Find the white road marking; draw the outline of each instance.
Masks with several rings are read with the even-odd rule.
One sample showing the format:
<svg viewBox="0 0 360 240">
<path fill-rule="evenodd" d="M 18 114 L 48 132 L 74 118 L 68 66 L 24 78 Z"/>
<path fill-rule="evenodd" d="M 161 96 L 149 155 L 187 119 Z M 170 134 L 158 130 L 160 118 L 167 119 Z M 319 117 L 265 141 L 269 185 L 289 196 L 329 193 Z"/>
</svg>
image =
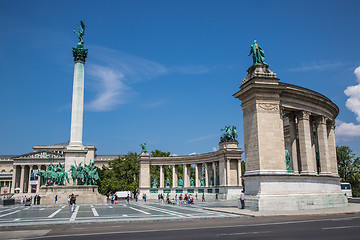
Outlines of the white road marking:
<svg viewBox="0 0 360 240">
<path fill-rule="evenodd" d="M 8 209 L 7 209 L 0 211 L 0 213 L 3 212 L 10 211 L 18 208 L 10 208 Z"/>
<path fill-rule="evenodd" d="M 180 213 L 168 210 L 166 210 L 159 208 L 147 206 L 143 206 L 141 207 L 147 208 L 151 210 L 153 210 L 169 214 L 174 216 L 183 217 L 187 217 L 189 216 L 185 216 L 188 214 L 184 215 L 186 214 L 180 214 Z"/>
<path fill-rule="evenodd" d="M 339 229 L 354 228 L 359 228 L 360 226 L 338 226 L 340 227 L 335 227 L 321 228 L 324 230 L 328 230 Z"/>
<path fill-rule="evenodd" d="M 99 215 L 95 208 L 93 207 L 91 208 L 94 216 L 99 216 Z"/>
<path fill-rule="evenodd" d="M 247 232 L 235 233 L 221 234 L 217 234 L 217 236 L 228 236 L 239 235 L 243 235 L 256 234 L 269 233 L 272 231 L 263 231 L 259 232 Z"/>
<path fill-rule="evenodd" d="M 66 207 L 65 205 L 61 207 L 63 208 L 62 209 Z"/>
<path fill-rule="evenodd" d="M 42 209 L 38 209 L 41 211 L 45 209 L 46 208 L 40 208 Z"/>
<path fill-rule="evenodd" d="M 21 218 L 17 218 L 12 221 L 20 221 Z"/>
<path fill-rule="evenodd" d="M 55 211 L 55 212 L 48 216 L 48 218 L 52 218 L 62 210 L 63 209 L 59 209 Z"/>
<path fill-rule="evenodd" d="M 113 208 L 113 206 L 109 206 L 109 208 Z"/>
<path fill-rule="evenodd" d="M 71 221 L 75 221 L 79 208 L 79 204 L 78 206 L 76 206 L 75 210 L 72 215 L 70 219 L 68 220 Z"/>
<path fill-rule="evenodd" d="M 131 207 L 129 207 L 129 208 L 134 210 L 148 215 L 151 214 L 151 213 L 143 211 L 142 210 Z"/>
<path fill-rule="evenodd" d="M 129 215 L 124 215 L 126 214 L 122 215 L 122 216 L 127 217 Z"/>
<path fill-rule="evenodd" d="M 1 217 L 7 216 L 18 212 L 21 210 L 17 210 L 17 211 L 12 212 L 1 215 L 0 216 Z"/>
</svg>

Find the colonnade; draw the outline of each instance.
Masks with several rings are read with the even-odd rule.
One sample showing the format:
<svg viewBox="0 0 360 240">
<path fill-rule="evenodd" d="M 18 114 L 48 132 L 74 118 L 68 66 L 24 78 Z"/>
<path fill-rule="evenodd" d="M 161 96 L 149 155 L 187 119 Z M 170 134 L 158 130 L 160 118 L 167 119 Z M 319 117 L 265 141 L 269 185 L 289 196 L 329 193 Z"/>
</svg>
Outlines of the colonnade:
<svg viewBox="0 0 360 240">
<path fill-rule="evenodd" d="M 295 112 L 288 112 L 286 115 L 289 121 L 289 145 L 286 147 L 290 154 L 292 165 L 292 170 L 297 174 L 301 174 L 314 175 L 318 174 L 323 175 L 329 175 L 338 176 L 338 171 L 336 161 L 336 148 L 334 128 L 335 129 L 334 121 L 320 115 L 313 114 L 307 111 L 297 111 Z"/>
<path fill-rule="evenodd" d="M 19 193 L 31 193 L 32 185 L 36 185 L 36 192 L 39 192 L 40 185 L 42 184 L 40 178 L 38 178 L 37 183 L 38 184 L 31 184 L 30 180 L 31 176 L 31 172 L 34 170 L 46 170 L 50 164 L 49 162 L 49 164 L 33 165 L 14 165 L 13 168 L 12 180 L 13 186 L 10 191 L 11 193 L 15 193 L 15 189 L 17 189 Z"/>
</svg>

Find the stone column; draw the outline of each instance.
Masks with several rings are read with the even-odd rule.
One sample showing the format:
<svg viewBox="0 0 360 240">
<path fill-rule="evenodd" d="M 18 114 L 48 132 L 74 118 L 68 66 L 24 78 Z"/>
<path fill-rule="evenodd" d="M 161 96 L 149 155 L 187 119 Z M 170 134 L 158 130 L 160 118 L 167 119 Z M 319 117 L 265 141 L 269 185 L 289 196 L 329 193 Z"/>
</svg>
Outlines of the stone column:
<svg viewBox="0 0 360 240">
<path fill-rule="evenodd" d="M 15 193 L 16 183 L 17 167 L 16 165 L 13 165 L 12 181 L 11 193 Z"/>
<path fill-rule="evenodd" d="M 320 116 L 317 120 L 317 130 L 318 136 L 319 154 L 320 160 L 321 174 L 328 175 L 329 175 L 331 171 L 330 168 L 330 164 L 329 151 L 328 142 L 327 131 L 326 120 L 324 116 Z"/>
<path fill-rule="evenodd" d="M 315 166 L 315 159 L 313 159 L 313 155 L 311 142 L 310 121 L 310 113 L 305 111 L 301 111 L 298 116 L 298 132 L 299 138 L 300 154 L 300 158 L 302 169 L 301 174 L 316 175 Z"/>
<path fill-rule="evenodd" d="M 164 188 L 164 166 L 162 165 L 160 165 L 160 186 L 159 184 L 160 188 Z"/>
<path fill-rule="evenodd" d="M 28 193 L 31 193 L 31 183 L 30 185 L 31 172 L 33 169 L 33 165 L 30 165 L 29 168 L 28 184 Z"/>
<path fill-rule="evenodd" d="M 178 179 L 177 174 L 177 165 L 173 165 L 172 172 L 173 172 L 172 176 L 173 180 L 173 188 L 177 187 L 177 183 Z"/>
<path fill-rule="evenodd" d="M 214 183 L 213 181 L 214 186 L 217 186 L 218 185 L 217 180 L 217 175 L 216 166 L 216 162 L 212 162 L 213 173 Z"/>
<path fill-rule="evenodd" d="M 140 170 L 139 185 L 139 189 L 150 188 L 150 156 L 147 152 L 143 152 L 140 154 L 139 163 Z"/>
<path fill-rule="evenodd" d="M 219 162 L 219 186 L 226 186 L 226 160 L 224 159 L 220 159 Z"/>
<path fill-rule="evenodd" d="M 237 176 L 237 180 L 238 186 L 242 186 L 242 174 L 241 163 L 241 159 L 238 159 L 238 163 Z"/>
<path fill-rule="evenodd" d="M 21 168 L 20 183 L 20 193 L 24 193 L 24 179 L 25 169 L 25 165 L 21 165 L 20 168 Z"/>
<path fill-rule="evenodd" d="M 71 134 L 69 146 L 71 148 L 82 149 L 83 147 L 82 141 L 83 123 L 83 116 L 84 94 L 84 70 L 85 60 L 87 56 L 88 50 L 83 48 L 84 46 L 78 44 L 77 48 L 73 48 L 73 55 L 75 64 L 74 68 L 73 89 L 72 105 L 71 124 Z"/>
<path fill-rule="evenodd" d="M 199 187 L 200 186 L 199 173 L 199 164 L 195 164 L 195 180 L 194 178 L 195 183 L 195 187 Z"/>
<path fill-rule="evenodd" d="M 39 191 L 41 183 L 41 179 L 42 178 L 38 177 L 38 183 L 36 188 L 36 192 L 39 193 Z M 39 171 L 41 170 L 41 165 L 39 165 L 37 166 Z M 69 178 L 71 177 L 70 175 Z"/>
<path fill-rule="evenodd" d="M 338 170 L 336 152 L 335 131 L 335 121 L 329 121 L 328 125 L 327 126 L 327 136 L 329 153 L 330 171 L 332 174 L 333 175 L 338 177 Z"/>
<path fill-rule="evenodd" d="M 296 135 L 297 137 L 296 130 L 295 114 L 291 113 L 289 115 L 288 113 L 289 124 L 290 140 L 290 144 L 291 148 L 289 149 L 290 151 L 291 160 L 294 172 L 295 173 L 299 173 L 298 164 L 297 152 L 298 152 L 296 140 Z"/>
<path fill-rule="evenodd" d="M 208 169 L 208 163 L 205 163 L 205 187 L 208 187 L 209 186 L 209 182 Z"/>
<path fill-rule="evenodd" d="M 231 185 L 230 182 L 230 161 L 232 160 L 228 159 L 227 158 L 226 165 L 226 186 L 230 186 Z"/>
</svg>

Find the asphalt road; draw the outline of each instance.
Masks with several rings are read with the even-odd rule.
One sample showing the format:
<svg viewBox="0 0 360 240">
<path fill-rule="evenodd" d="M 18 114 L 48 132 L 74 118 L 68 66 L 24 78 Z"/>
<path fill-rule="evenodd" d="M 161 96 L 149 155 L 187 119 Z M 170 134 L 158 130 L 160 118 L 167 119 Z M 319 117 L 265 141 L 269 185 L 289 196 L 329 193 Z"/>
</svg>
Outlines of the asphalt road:
<svg viewBox="0 0 360 240">
<path fill-rule="evenodd" d="M 360 233 L 360 214 L 348 214 L 346 215 L 306 216 L 288 217 L 272 217 L 250 218 L 235 217 L 217 218 L 191 219 L 150 221 L 124 222 L 60 225 L 50 225 L 23 227 L 4 229 L 0 233 L 1 239 L 21 238 L 23 235 L 29 237 L 21 239 L 66 239 L 83 240 L 104 239 L 108 240 L 115 239 L 169 239 L 173 240 L 182 239 L 195 239 L 199 240 L 220 239 L 305 239 L 359 239 Z"/>
</svg>

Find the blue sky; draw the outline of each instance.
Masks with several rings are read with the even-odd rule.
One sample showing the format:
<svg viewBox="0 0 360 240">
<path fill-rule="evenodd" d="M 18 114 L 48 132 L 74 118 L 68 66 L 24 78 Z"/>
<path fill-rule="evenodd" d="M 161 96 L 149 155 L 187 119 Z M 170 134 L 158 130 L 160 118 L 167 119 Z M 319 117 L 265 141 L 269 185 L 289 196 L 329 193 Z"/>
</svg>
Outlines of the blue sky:
<svg viewBox="0 0 360 240">
<path fill-rule="evenodd" d="M 360 1 L 354 1 L 199 1 L 190 0 L 172 1 L 79 1 L 32 1 L 2 0 L 0 4 L 0 77 L 2 86 L 0 92 L 0 154 L 23 154 L 31 151 L 33 145 L 46 145 L 69 141 L 70 129 L 73 68 L 72 47 L 76 46 L 78 40 L 74 31 L 82 18 L 86 26 L 84 41 L 89 52 L 85 67 L 85 101 L 83 142 L 87 145 L 96 145 L 99 154 L 122 154 L 132 151 L 140 152 L 140 143 L 146 142 L 149 150 L 159 149 L 179 155 L 210 152 L 217 149 L 222 127 L 226 125 L 238 126 L 240 147 L 243 148 L 242 112 L 239 101 L 231 96 L 239 90 L 241 82 L 252 62 L 252 58 L 247 56 L 255 38 L 265 52 L 265 60 L 281 81 L 318 91 L 328 97 L 340 107 L 336 130 L 337 144 L 350 146 L 356 153 L 360 153 L 359 139 L 360 135 L 360 68 L 355 72 L 360 65 L 359 44 L 360 40 L 359 21 Z"/>
</svg>

